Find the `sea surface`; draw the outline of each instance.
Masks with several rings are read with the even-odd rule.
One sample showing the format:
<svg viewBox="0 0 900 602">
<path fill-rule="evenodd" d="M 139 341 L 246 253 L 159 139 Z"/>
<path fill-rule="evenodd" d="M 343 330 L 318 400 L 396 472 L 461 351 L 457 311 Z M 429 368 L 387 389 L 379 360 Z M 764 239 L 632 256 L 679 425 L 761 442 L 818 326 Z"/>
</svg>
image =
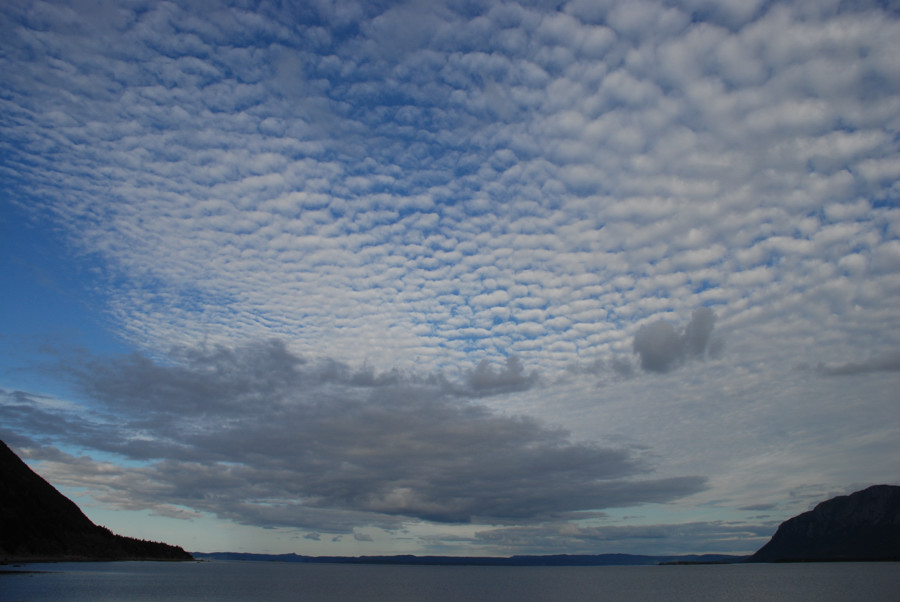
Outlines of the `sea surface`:
<svg viewBox="0 0 900 602">
<path fill-rule="evenodd" d="M 136 562 L 30 564 L 0 568 L 0 602 L 51 601 L 243 601 L 254 600 L 283 601 L 491 601 L 670 600 L 713 601 L 826 601 L 831 600 L 900 601 L 900 563 L 858 563 L 561 567 L 501 567 L 304 564 L 275 562 L 206 561 L 178 563 Z"/>
</svg>

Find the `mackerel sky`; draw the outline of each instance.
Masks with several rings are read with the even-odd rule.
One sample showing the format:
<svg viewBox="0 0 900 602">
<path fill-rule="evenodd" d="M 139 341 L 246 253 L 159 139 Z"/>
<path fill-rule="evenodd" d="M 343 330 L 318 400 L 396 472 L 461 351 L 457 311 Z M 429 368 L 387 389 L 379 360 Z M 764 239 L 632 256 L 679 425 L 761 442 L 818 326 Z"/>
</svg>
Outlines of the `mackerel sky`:
<svg viewBox="0 0 900 602">
<path fill-rule="evenodd" d="M 556 2 L 271 2 L 5 1 L 0 17 L 0 437 L 96 521 L 124 534 L 175 543 L 196 551 L 295 552 L 305 554 L 745 553 L 759 548 L 780 521 L 828 497 L 878 483 L 900 483 L 900 13 L 893 1 L 617 0 Z"/>
</svg>

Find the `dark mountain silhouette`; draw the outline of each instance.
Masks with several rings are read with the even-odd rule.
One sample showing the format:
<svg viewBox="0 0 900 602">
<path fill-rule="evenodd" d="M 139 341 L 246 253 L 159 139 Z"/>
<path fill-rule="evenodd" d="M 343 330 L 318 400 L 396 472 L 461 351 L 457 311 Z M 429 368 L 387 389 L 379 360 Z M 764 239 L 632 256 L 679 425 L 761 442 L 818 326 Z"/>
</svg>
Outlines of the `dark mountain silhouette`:
<svg viewBox="0 0 900 602">
<path fill-rule="evenodd" d="M 19 457 L 0 440 L 0 562 L 25 561 L 87 560 L 191 560 L 192 556 L 179 547 L 117 535 L 104 527 L 96 525 L 82 513 L 79 507 L 29 468 Z"/>
<path fill-rule="evenodd" d="M 814 509 L 783 522 L 769 542 L 749 558 L 750 562 L 807 561 L 849 561 L 900 560 L 900 486 L 876 485 L 850 495 L 833 498 L 817 505 Z"/>
</svg>

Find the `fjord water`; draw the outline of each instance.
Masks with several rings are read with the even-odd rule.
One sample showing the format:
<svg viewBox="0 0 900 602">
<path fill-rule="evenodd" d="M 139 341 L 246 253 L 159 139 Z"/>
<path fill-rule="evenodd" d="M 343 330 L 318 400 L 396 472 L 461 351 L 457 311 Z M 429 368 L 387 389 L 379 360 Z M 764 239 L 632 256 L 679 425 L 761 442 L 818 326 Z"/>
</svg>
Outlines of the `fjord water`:
<svg viewBox="0 0 900 602">
<path fill-rule="evenodd" d="M 900 563 L 859 563 L 570 567 L 504 567 L 341 565 L 263 562 L 213 561 L 194 563 L 128 562 L 33 564 L 15 567 L 16 573 L 0 574 L 0 599 L 5 602 L 72 601 L 229 601 L 233 600 L 302 601 L 435 601 L 622 600 L 800 601 L 855 600 L 866 601 L 897 600 L 900 589 Z"/>
</svg>

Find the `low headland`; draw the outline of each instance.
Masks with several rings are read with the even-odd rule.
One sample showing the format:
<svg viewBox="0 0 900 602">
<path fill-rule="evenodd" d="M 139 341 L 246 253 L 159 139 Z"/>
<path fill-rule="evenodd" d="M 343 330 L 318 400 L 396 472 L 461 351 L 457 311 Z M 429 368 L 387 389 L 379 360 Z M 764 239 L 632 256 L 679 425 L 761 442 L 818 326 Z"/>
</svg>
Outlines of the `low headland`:
<svg viewBox="0 0 900 602">
<path fill-rule="evenodd" d="M 0 563 L 127 560 L 193 560 L 192 556 L 181 547 L 118 535 L 88 519 L 76 505 L 28 467 L 4 442 L 0 441 Z"/>
<path fill-rule="evenodd" d="M 822 502 L 813 509 L 787 520 L 780 525 L 770 541 L 747 560 L 754 562 L 900 561 L 900 486 L 884 485 L 875 485 L 849 495 L 836 497 Z"/>
</svg>

